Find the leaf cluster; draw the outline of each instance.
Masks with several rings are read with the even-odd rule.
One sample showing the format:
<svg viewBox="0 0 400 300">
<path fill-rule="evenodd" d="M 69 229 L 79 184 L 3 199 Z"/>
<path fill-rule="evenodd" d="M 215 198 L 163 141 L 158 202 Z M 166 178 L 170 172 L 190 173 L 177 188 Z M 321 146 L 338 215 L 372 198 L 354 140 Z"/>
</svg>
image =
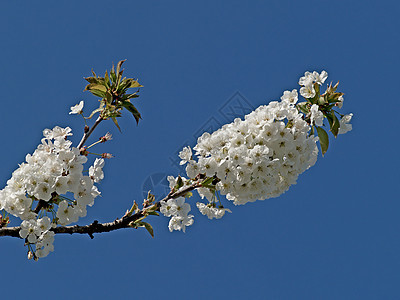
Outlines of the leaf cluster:
<svg viewBox="0 0 400 300">
<path fill-rule="evenodd" d="M 330 129 L 329 130 L 335 138 L 338 136 L 340 125 L 339 119 L 336 115 L 337 113 L 340 117 L 344 117 L 340 113 L 333 109 L 339 105 L 337 104 L 341 101 L 340 99 L 344 94 L 340 92 L 337 92 L 339 82 L 334 85 L 333 87 L 331 82 L 323 94 L 320 93 L 320 85 L 314 82 L 315 96 L 312 98 L 306 99 L 306 102 L 298 103 L 297 108 L 306 115 L 305 120 L 311 124 L 311 106 L 315 104 L 318 105 L 319 109 L 328 120 Z M 320 126 L 313 125 L 311 130 L 310 135 L 315 135 L 315 130 L 318 136 L 323 156 L 327 152 L 329 145 L 329 138 L 328 134 L 325 129 Z"/>
<path fill-rule="evenodd" d="M 110 117 L 119 130 L 121 130 L 116 118 L 121 117 L 121 111 L 125 108 L 132 114 L 138 124 L 139 120 L 141 119 L 141 115 L 134 105 L 131 103 L 131 99 L 139 97 L 139 88 L 143 86 L 134 78 L 130 78 L 122 77 L 125 70 L 121 69 L 122 65 L 126 60 L 122 60 L 117 63 L 116 70 L 113 65 L 110 72 L 106 71 L 104 77 L 99 76 L 92 70 L 93 77 L 86 77 L 85 80 L 89 83 L 84 90 L 88 90 L 94 95 L 101 98 L 99 107 L 92 112 L 88 118 L 90 119 L 94 114 L 99 113 L 102 119 L 108 120 Z M 128 89 L 137 87 L 137 91 L 128 94 Z"/>
</svg>

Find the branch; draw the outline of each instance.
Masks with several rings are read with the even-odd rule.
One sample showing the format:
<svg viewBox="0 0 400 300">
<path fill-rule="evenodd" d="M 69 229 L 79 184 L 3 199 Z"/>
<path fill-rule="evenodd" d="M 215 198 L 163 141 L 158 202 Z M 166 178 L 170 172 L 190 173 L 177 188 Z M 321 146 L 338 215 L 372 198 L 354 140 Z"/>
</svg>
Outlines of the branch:
<svg viewBox="0 0 400 300">
<path fill-rule="evenodd" d="M 87 140 L 97 126 L 103 119 L 100 115 L 96 120 L 93 126 L 86 132 L 84 134 L 77 148 L 80 150 L 81 148 Z"/>
<path fill-rule="evenodd" d="M 201 187 L 201 182 L 197 181 L 181 190 L 175 192 L 171 191 L 167 196 L 158 202 L 148 207 L 143 208 L 142 210 L 132 215 L 127 213 L 122 217 L 112 222 L 104 223 L 100 223 L 96 220 L 91 224 L 82 226 L 78 225 L 68 226 L 60 226 L 55 228 L 49 229 L 56 234 L 88 234 L 92 239 L 94 238 L 93 233 L 99 233 L 108 232 L 124 228 L 132 228 L 129 224 L 147 216 L 146 212 L 152 209 L 159 210 L 161 206 L 161 202 L 180 197 L 195 189 Z M 0 228 L 0 236 L 7 236 L 20 238 L 19 233 L 21 227 L 17 226 L 19 227 Z"/>
</svg>

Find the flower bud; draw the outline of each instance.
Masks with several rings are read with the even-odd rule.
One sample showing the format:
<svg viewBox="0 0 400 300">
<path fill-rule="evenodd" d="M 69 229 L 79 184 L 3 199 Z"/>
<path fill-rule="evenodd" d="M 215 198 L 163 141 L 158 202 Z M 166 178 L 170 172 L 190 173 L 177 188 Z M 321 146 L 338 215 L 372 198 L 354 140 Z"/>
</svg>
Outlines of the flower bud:
<svg viewBox="0 0 400 300">
<path fill-rule="evenodd" d="M 108 153 L 102 153 L 101 157 L 104 158 L 109 159 L 113 157 L 112 154 Z"/>
</svg>

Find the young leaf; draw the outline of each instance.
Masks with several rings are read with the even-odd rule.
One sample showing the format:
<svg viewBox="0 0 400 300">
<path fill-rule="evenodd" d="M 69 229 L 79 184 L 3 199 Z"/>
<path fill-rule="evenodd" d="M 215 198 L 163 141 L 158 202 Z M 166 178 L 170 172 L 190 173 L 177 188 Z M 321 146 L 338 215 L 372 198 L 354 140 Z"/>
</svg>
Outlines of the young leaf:
<svg viewBox="0 0 400 300">
<path fill-rule="evenodd" d="M 96 96 L 103 98 L 105 98 L 106 94 L 105 92 L 95 89 L 89 91 L 91 92 L 91 93 Z"/>
<path fill-rule="evenodd" d="M 301 102 L 303 103 L 299 103 L 296 105 L 299 110 L 305 114 L 308 114 L 309 113 L 309 109 L 307 107 L 307 102 Z"/>
<path fill-rule="evenodd" d="M 141 119 L 141 115 L 140 114 L 133 104 L 128 101 L 125 101 L 121 104 L 130 112 L 131 112 L 137 123 L 138 125 L 139 119 Z"/>
<path fill-rule="evenodd" d="M 106 87 L 109 88 L 109 78 L 108 71 L 106 70 L 104 79 L 105 81 Z"/>
<path fill-rule="evenodd" d="M 123 60 L 122 60 L 118 62 L 116 69 L 116 73 L 117 75 L 120 71 L 122 65 L 126 60 L 127 59 Z"/>
<path fill-rule="evenodd" d="M 327 115 L 327 118 L 329 122 L 330 126 L 330 130 L 336 139 L 336 137 L 337 137 L 340 125 L 340 123 L 334 112 L 335 111 L 331 111 L 331 114 Z"/>
<path fill-rule="evenodd" d="M 117 81 L 117 85 L 118 85 L 122 76 L 123 70 L 121 72 L 121 68 L 122 64 L 127 60 L 125 59 L 126 60 L 122 60 L 118 62 L 116 70 Z"/>
<path fill-rule="evenodd" d="M 121 133 L 121 129 L 120 128 L 117 120 L 116 117 L 111 117 L 112 120 L 119 130 Z"/>
<path fill-rule="evenodd" d="M 314 126 L 312 126 L 311 129 L 309 136 L 315 135 Z"/>
<path fill-rule="evenodd" d="M 212 182 L 214 178 L 212 177 L 208 177 L 204 180 L 203 179 L 203 183 L 202 181 L 201 184 L 203 186 L 207 186 L 212 183 Z"/>
<path fill-rule="evenodd" d="M 84 79 L 90 83 L 98 83 L 97 77 L 88 77 L 84 78 Z"/>
<path fill-rule="evenodd" d="M 140 84 L 139 83 L 139 82 L 133 79 L 130 79 L 129 82 L 128 88 L 129 88 L 144 87 Z"/>
<path fill-rule="evenodd" d="M 320 143 L 322 152 L 322 156 L 323 155 L 326 153 L 329 146 L 329 139 L 328 135 L 324 129 L 320 127 L 316 127 Z"/>
<path fill-rule="evenodd" d="M 107 89 L 104 85 L 96 83 L 91 83 L 89 84 L 85 87 L 84 91 L 89 90 L 99 90 L 105 92 L 107 91 Z"/>
<path fill-rule="evenodd" d="M 152 237 L 153 239 L 154 237 L 154 232 L 152 227 L 149 223 L 143 222 L 142 222 L 145 227 Z"/>
</svg>

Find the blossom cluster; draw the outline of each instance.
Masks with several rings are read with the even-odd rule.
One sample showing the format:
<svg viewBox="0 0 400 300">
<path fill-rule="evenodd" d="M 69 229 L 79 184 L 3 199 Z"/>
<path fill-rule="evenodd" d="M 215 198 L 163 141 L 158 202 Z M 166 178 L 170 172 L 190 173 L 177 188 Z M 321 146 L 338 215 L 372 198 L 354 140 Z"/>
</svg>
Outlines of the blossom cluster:
<svg viewBox="0 0 400 300">
<path fill-rule="evenodd" d="M 54 233 L 50 229 L 59 225 L 67 225 L 75 222 L 81 217 L 86 216 L 87 206 L 93 205 L 95 199 L 100 193 L 94 183 L 100 181 L 104 176 L 102 169 L 104 163 L 104 159 L 97 159 L 89 170 L 89 176 L 83 176 L 83 166 L 87 161 L 87 157 L 82 155 L 77 148 L 71 147 L 72 143 L 66 138 L 72 134 L 69 127 L 63 128 L 56 126 L 51 130 L 46 128 L 43 132 L 44 137 L 39 145 L 32 155 L 26 155 L 26 162 L 20 164 L 18 169 L 14 171 L 5 188 L 0 191 L 0 210 L 3 209 L 10 214 L 23 220 L 21 224 L 20 236 L 25 239 L 29 245 L 36 244 L 35 257 L 44 257 L 53 249 Z M 73 195 L 74 200 L 68 199 L 69 195 Z"/>
<path fill-rule="evenodd" d="M 182 230 L 184 233 L 187 225 L 188 226 L 192 225 L 194 221 L 193 216 L 188 214 L 191 209 L 190 204 L 186 203 L 184 197 L 179 197 L 174 199 L 170 199 L 166 201 L 162 201 L 161 204 L 160 211 L 163 215 L 167 217 L 171 217 L 168 228 L 171 232 L 175 230 Z M 176 185 L 177 179 L 172 176 L 168 176 L 168 180 L 170 184 L 170 188 L 173 189 Z M 184 177 L 182 180 L 188 182 Z"/>
<path fill-rule="evenodd" d="M 254 111 L 244 117 L 244 120 L 238 118 L 212 133 L 205 133 L 197 139 L 194 156 L 190 147 L 185 147 L 180 153 L 181 165 L 186 164 L 186 172 L 189 178 L 193 178 L 198 174 L 204 174 L 208 176 L 216 176 L 220 181 L 215 185 L 215 190 L 238 205 L 279 196 L 297 181 L 298 176 L 316 163 L 319 151 L 317 145 L 319 138 L 309 131 L 314 126 L 323 126 L 325 116 L 321 108 L 312 98 L 319 97 L 319 86 L 323 84 L 327 78 L 328 73 L 322 70 L 321 74 L 314 72 L 306 72 L 304 77 L 300 78 L 300 95 L 306 98 L 306 102 L 300 103 L 308 105 L 308 116 L 297 107 L 298 93 L 296 89 L 284 92 L 280 101 L 274 101 L 259 107 Z M 197 203 L 200 213 L 207 215 L 210 219 L 222 217 L 226 210 L 221 206 L 217 206 L 214 191 L 206 188 L 199 188 L 198 192 L 202 198 L 208 198 L 209 204 Z M 347 123 L 351 120 L 352 114 L 341 117 L 339 133 L 344 133 L 351 130 L 351 125 Z M 340 95 L 337 106 L 341 107 L 344 98 Z"/>
<path fill-rule="evenodd" d="M 274 101 L 265 106 L 261 106 L 245 117 L 245 121 L 238 118 L 232 123 L 226 125 L 212 134 L 205 133 L 198 139 L 198 143 L 194 148 L 198 160 L 189 160 L 186 170 L 189 177 L 192 177 L 199 173 L 204 173 L 208 176 L 216 175 L 221 181 L 217 185 L 218 190 L 236 205 L 279 196 L 288 189 L 290 185 L 296 183 L 297 176 L 316 163 L 318 153 L 317 142 L 318 138 L 307 135 L 311 127 L 303 120 L 302 115 L 294 106 L 297 100 L 290 102 L 284 98 L 281 102 Z M 202 193 L 206 197 L 212 201 L 210 195 Z"/>
</svg>

